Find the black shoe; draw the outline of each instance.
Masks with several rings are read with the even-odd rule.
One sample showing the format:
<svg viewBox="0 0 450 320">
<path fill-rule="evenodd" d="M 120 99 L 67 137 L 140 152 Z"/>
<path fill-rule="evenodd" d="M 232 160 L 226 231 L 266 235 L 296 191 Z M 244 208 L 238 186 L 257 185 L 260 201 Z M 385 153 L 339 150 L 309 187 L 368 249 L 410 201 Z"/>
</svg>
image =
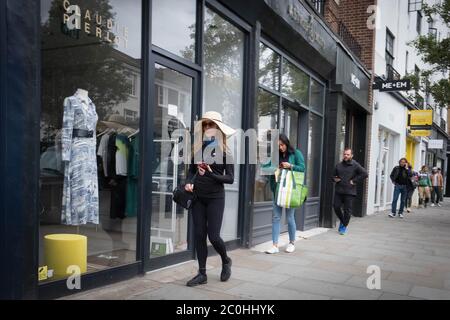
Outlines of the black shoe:
<svg viewBox="0 0 450 320">
<path fill-rule="evenodd" d="M 207 282 L 207 275 L 205 275 L 200 273 L 195 276 L 195 277 L 188 281 L 186 285 L 189 287 L 191 287 L 199 285 L 206 284 Z"/>
<path fill-rule="evenodd" d="M 221 281 L 225 282 L 225 281 L 229 280 L 229 279 L 231 275 L 231 270 L 232 262 L 231 258 L 228 258 L 228 262 L 224 264 L 222 264 L 222 270 L 221 275 L 220 277 Z"/>
</svg>

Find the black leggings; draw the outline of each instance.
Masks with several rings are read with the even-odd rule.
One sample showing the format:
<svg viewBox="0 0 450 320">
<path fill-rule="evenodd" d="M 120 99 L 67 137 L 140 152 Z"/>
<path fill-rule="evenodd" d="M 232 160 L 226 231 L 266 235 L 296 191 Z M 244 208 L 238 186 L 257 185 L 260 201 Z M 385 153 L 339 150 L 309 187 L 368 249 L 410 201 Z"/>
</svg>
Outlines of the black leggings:
<svg viewBox="0 0 450 320">
<path fill-rule="evenodd" d="M 197 256 L 200 272 L 205 274 L 206 268 L 206 262 L 208 253 L 207 246 L 207 235 L 210 242 L 221 257 L 223 263 L 227 263 L 228 261 L 225 244 L 220 235 L 220 231 L 223 217 L 225 200 L 224 198 L 203 198 L 199 197 L 195 202 L 192 209 L 195 238 L 195 244 L 197 252 Z"/>
</svg>

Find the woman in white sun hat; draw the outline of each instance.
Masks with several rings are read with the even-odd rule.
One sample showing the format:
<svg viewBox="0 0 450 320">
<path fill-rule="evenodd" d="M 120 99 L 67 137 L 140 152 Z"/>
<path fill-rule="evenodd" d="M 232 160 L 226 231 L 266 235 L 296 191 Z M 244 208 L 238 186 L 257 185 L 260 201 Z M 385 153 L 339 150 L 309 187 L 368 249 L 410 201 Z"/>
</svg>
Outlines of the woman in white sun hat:
<svg viewBox="0 0 450 320">
<path fill-rule="evenodd" d="M 205 113 L 197 123 L 194 130 L 194 156 L 189 169 L 188 180 L 190 182 L 198 170 L 195 182 L 186 184 L 185 189 L 190 192 L 195 192 L 197 197 L 192 209 L 196 248 L 199 267 L 199 272 L 194 278 L 187 282 L 187 286 L 195 286 L 207 283 L 206 267 L 207 253 L 207 237 L 222 259 L 222 271 L 220 277 L 221 281 L 226 281 L 230 278 L 232 261 L 227 255 L 225 244 L 220 235 L 225 203 L 224 183 L 232 184 L 234 180 L 234 165 L 226 143 L 227 137 L 235 133 L 235 130 L 223 123 L 221 113 L 211 111 Z"/>
</svg>

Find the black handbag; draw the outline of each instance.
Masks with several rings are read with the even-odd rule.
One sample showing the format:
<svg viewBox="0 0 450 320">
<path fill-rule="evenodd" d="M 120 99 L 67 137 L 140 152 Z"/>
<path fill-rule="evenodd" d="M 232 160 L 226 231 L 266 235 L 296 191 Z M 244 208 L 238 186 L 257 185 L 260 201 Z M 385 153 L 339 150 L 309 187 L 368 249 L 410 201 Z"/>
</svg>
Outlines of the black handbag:
<svg viewBox="0 0 450 320">
<path fill-rule="evenodd" d="M 189 192 L 185 190 L 185 184 L 178 186 L 174 189 L 173 193 L 173 197 L 172 200 L 176 203 L 182 207 L 186 209 L 191 209 L 196 199 L 196 197 L 195 192 Z M 195 179 L 197 175 L 197 172 L 192 179 L 190 184 L 193 184 Z"/>
</svg>

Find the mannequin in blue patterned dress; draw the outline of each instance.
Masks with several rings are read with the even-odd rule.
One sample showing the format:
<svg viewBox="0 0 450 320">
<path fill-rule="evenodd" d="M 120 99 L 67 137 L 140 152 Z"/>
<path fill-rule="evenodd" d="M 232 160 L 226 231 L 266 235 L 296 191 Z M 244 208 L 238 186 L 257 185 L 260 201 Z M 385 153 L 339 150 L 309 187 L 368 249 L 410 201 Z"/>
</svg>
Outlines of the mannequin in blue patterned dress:
<svg viewBox="0 0 450 320">
<path fill-rule="evenodd" d="M 96 154 L 96 126 L 98 119 L 95 105 L 88 96 L 87 91 L 78 89 L 74 95 L 66 98 L 64 102 L 64 110 L 62 134 L 62 159 L 65 164 L 64 186 L 62 204 L 62 223 L 69 225 L 82 225 L 88 223 L 99 224 L 99 208 L 98 185 Z"/>
</svg>

